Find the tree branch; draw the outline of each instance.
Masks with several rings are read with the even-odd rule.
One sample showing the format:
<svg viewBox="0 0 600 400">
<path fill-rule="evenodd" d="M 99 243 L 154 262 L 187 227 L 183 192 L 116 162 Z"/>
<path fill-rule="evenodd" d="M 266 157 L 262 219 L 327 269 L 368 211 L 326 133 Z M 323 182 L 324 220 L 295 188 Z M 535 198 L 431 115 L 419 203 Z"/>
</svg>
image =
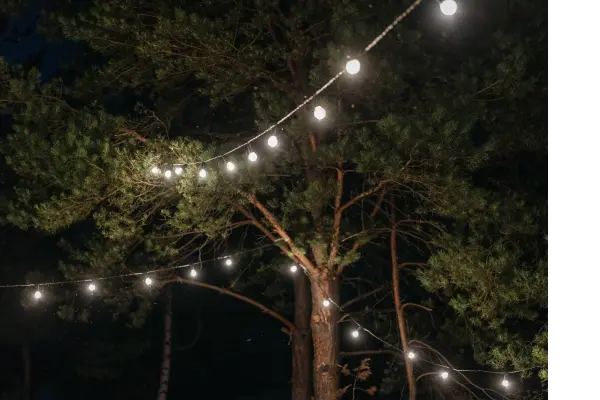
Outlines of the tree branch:
<svg viewBox="0 0 600 400">
<path fill-rule="evenodd" d="M 402 305 L 402 309 L 403 309 L 408 306 L 411 306 L 418 307 L 430 312 L 432 311 L 432 308 L 427 307 L 420 304 L 414 303 L 405 303 L 403 304 Z"/>
<path fill-rule="evenodd" d="M 362 199 L 362 198 L 367 197 L 377 192 L 381 189 L 388 183 L 391 181 L 389 180 L 384 180 L 379 182 L 376 186 L 371 189 L 361 193 L 346 203 L 342 206 L 340 208 L 339 212 L 343 212 L 346 209 Z"/>
<path fill-rule="evenodd" d="M 260 309 L 265 313 L 283 323 L 290 332 L 295 332 L 296 328 L 294 324 L 276 312 L 258 302 L 247 297 L 224 288 L 219 287 L 201 282 L 197 281 L 179 278 L 173 278 L 159 282 L 164 285 L 174 283 L 178 283 L 192 285 L 215 291 L 237 299 L 252 305 Z"/>
<path fill-rule="evenodd" d="M 269 230 L 249 211 L 242 207 L 239 207 L 238 210 L 243 214 L 251 221 L 254 226 L 263 232 L 268 239 L 272 241 L 275 245 L 279 247 L 283 254 L 291 258 L 297 263 L 297 259 L 290 250 L 290 249 L 279 242 L 277 238 Z"/>
<path fill-rule="evenodd" d="M 337 184 L 338 188 L 335 199 L 335 208 L 333 228 L 332 236 L 331 247 L 328 264 L 328 268 L 333 268 L 337 254 L 339 246 L 339 241 L 340 231 L 342 216 L 341 204 L 343 192 L 343 185 L 344 173 L 340 162 L 337 169 Z"/>
<path fill-rule="evenodd" d="M 379 292 L 383 290 L 387 287 L 387 285 L 383 285 L 379 287 L 367 292 L 352 299 L 346 302 L 339 307 L 342 309 L 344 309 L 349 306 L 366 298 Z"/>
<path fill-rule="evenodd" d="M 373 355 L 384 354 L 396 356 L 398 353 L 397 351 L 381 349 L 379 350 L 366 350 L 360 351 L 344 352 L 340 352 L 340 357 L 349 357 L 358 356 Z"/>
<path fill-rule="evenodd" d="M 316 269 L 311 261 L 296 247 L 291 238 L 273 214 L 253 195 L 244 193 L 249 202 L 257 208 L 262 213 L 273 228 L 289 247 L 293 255 L 298 258 L 304 267 L 308 269 L 311 273 L 316 273 Z"/>
</svg>

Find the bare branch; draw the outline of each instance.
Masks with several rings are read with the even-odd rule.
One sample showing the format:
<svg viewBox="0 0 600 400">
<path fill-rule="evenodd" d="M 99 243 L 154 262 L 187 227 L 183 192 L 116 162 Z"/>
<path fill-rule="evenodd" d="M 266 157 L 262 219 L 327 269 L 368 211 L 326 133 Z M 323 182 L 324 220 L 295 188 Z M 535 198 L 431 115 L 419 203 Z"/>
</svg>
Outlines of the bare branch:
<svg viewBox="0 0 600 400">
<path fill-rule="evenodd" d="M 370 296 L 375 294 L 383 290 L 387 287 L 387 285 L 383 285 L 379 287 L 367 292 L 348 301 L 341 305 L 340 308 L 343 309 Z"/>
</svg>

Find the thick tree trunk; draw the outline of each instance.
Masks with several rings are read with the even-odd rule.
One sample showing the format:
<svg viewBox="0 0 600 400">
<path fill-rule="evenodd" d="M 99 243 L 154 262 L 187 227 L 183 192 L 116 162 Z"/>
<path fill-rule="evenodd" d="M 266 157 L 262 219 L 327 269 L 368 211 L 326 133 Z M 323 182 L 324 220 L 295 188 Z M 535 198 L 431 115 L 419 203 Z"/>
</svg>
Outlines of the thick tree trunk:
<svg viewBox="0 0 600 400">
<path fill-rule="evenodd" d="M 167 290 L 167 301 L 165 307 L 163 319 L 164 321 L 163 355 L 158 396 L 158 400 L 166 400 L 168 393 L 171 363 L 172 341 L 172 296 L 171 289 L 170 286 Z"/>
<path fill-rule="evenodd" d="M 294 324 L 297 328 L 292 337 L 292 400 L 311 400 L 311 355 L 310 351 L 311 347 L 310 322 L 310 294 L 307 277 L 303 274 L 299 273 L 295 280 L 294 289 L 295 293 L 294 314 Z"/>
<path fill-rule="evenodd" d="M 23 400 L 30 400 L 31 396 L 31 357 L 29 343 L 25 341 L 23 342 L 21 347 L 22 353 L 23 375 Z"/>
<path fill-rule="evenodd" d="M 339 281 L 328 275 L 324 274 L 320 276 L 312 276 L 311 281 L 312 305 L 311 324 L 314 352 L 313 375 L 315 400 L 336 400 L 339 383 L 339 376 L 337 368 L 338 342 L 338 335 L 337 322 L 339 318 L 339 311 L 332 303 L 327 307 L 323 305 L 324 300 L 330 299 L 338 304 L 338 293 Z"/>
<path fill-rule="evenodd" d="M 417 391 L 412 361 L 407 355 L 409 350 L 408 345 L 406 323 L 402 304 L 401 303 L 401 297 L 399 279 L 399 268 L 397 260 L 397 248 L 395 212 L 395 207 L 392 201 L 392 225 L 390 241 L 392 264 L 392 278 L 395 308 L 398 322 L 399 331 L 405 363 L 405 368 L 407 377 L 409 394 L 409 400 L 416 400 Z"/>
</svg>

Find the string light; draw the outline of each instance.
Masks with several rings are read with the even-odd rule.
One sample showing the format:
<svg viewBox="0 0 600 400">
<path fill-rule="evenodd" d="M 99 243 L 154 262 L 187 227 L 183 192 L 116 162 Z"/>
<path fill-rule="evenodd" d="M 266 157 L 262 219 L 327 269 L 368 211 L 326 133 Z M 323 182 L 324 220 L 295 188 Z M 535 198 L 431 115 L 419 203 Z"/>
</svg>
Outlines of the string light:
<svg viewBox="0 0 600 400">
<path fill-rule="evenodd" d="M 414 352 L 410 351 L 407 354 L 408 358 L 411 359 L 415 359 L 416 355 Z"/>
<path fill-rule="evenodd" d="M 152 173 L 156 175 L 160 174 L 161 171 L 160 168 L 156 167 L 153 167 L 151 170 Z"/>
<path fill-rule="evenodd" d="M 34 294 L 34 298 L 37 300 L 41 299 L 42 295 L 41 291 L 39 290 L 40 289 L 36 290 Z"/>
<path fill-rule="evenodd" d="M 225 265 L 228 266 L 232 266 L 233 264 L 233 262 L 231 258 L 227 258 L 225 261 Z"/>
<path fill-rule="evenodd" d="M 179 166 L 177 166 L 174 170 L 175 174 L 177 175 L 181 175 L 183 171 L 183 168 Z"/>
<path fill-rule="evenodd" d="M 290 268 L 290 270 L 292 273 L 296 273 L 298 269 L 298 268 L 296 265 L 292 265 Z"/>
<path fill-rule="evenodd" d="M 201 179 L 203 179 L 207 177 L 207 171 L 203 168 L 200 169 L 198 174 Z"/>
<path fill-rule="evenodd" d="M 501 383 L 501 384 L 504 388 L 508 388 L 510 386 L 510 382 L 506 379 L 506 377 L 505 375 Z"/>
<path fill-rule="evenodd" d="M 359 331 L 357 330 L 355 330 L 351 332 L 352 337 L 354 338 L 358 338 L 359 336 Z"/>
<path fill-rule="evenodd" d="M 445 371 L 442 371 L 440 375 L 442 379 L 446 380 L 449 376 L 449 373 Z"/>
<path fill-rule="evenodd" d="M 440 7 L 441 11 L 444 15 L 451 16 L 455 14 L 457 10 L 458 6 L 455 0 L 444 0 L 440 3 Z"/>
<path fill-rule="evenodd" d="M 356 59 L 351 59 L 353 60 L 349 60 L 346 64 L 346 70 L 349 74 L 353 75 L 357 74 L 360 70 L 361 66 L 360 61 Z"/>
<path fill-rule="evenodd" d="M 272 147 L 272 148 L 277 146 L 278 144 L 278 140 L 277 136 L 273 135 L 272 135 L 268 138 L 267 142 L 268 146 Z"/>
<path fill-rule="evenodd" d="M 173 173 L 169 170 L 166 170 L 164 174 L 165 178 L 169 179 L 170 177 L 171 179 L 172 174 Z"/>
<path fill-rule="evenodd" d="M 324 299 L 322 303 L 324 307 L 329 307 L 330 305 L 330 301 L 328 299 Z"/>
<path fill-rule="evenodd" d="M 96 290 L 96 285 L 94 283 L 90 283 L 88 286 L 88 290 L 92 293 L 94 293 Z"/>
<path fill-rule="evenodd" d="M 197 276 L 197 272 L 193 267 L 190 271 L 190 277 L 195 278 Z"/>
<path fill-rule="evenodd" d="M 233 172 L 235 169 L 235 164 L 233 162 L 229 161 L 228 163 L 227 161 L 226 167 L 228 171 Z"/>
<path fill-rule="evenodd" d="M 257 154 L 254 152 L 250 152 L 248 155 L 248 157 L 249 161 L 253 162 L 257 161 Z"/>
<path fill-rule="evenodd" d="M 146 277 L 145 280 L 146 281 L 144 281 L 147 286 L 151 286 L 153 282 L 153 281 L 150 277 Z"/>
<path fill-rule="evenodd" d="M 323 120 L 326 116 L 326 110 L 321 106 L 316 106 L 314 110 L 314 117 L 318 120 Z"/>
</svg>

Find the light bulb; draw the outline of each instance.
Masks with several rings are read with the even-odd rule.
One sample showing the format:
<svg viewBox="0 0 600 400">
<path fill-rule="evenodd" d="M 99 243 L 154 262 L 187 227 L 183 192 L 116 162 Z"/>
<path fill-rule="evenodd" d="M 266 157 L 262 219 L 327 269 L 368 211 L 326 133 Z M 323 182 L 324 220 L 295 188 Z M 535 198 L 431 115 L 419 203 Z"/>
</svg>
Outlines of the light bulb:
<svg viewBox="0 0 600 400">
<path fill-rule="evenodd" d="M 229 161 L 230 162 L 227 162 L 226 166 L 227 170 L 232 171 L 236 170 L 235 169 L 235 164 L 233 162 Z"/>
<path fill-rule="evenodd" d="M 325 118 L 326 116 L 326 110 L 321 106 L 317 106 L 314 110 L 314 117 L 319 120 L 321 120 Z"/>
<path fill-rule="evenodd" d="M 157 167 L 153 167 L 151 170 L 152 173 L 155 174 L 155 175 L 160 174 L 161 171 L 160 168 Z"/>
<path fill-rule="evenodd" d="M 417 356 L 416 355 L 414 352 L 410 351 L 407 355 L 409 359 L 413 359 Z"/>
<path fill-rule="evenodd" d="M 298 268 L 296 265 L 292 265 L 290 268 L 290 271 L 293 273 L 297 272 Z"/>
<path fill-rule="evenodd" d="M 145 278 L 145 281 L 144 281 L 147 286 L 151 286 L 153 282 L 151 278 L 149 277 Z"/>
<path fill-rule="evenodd" d="M 36 299 L 40 299 L 42 297 L 42 293 L 38 290 L 36 290 L 34 294 L 34 298 Z"/>
<path fill-rule="evenodd" d="M 440 374 L 440 375 L 443 380 L 444 378 L 444 380 L 448 378 L 449 376 L 448 372 L 444 371 Z"/>
<path fill-rule="evenodd" d="M 183 168 L 179 166 L 177 166 L 174 170 L 175 174 L 178 175 L 182 174 L 183 170 Z"/>
<path fill-rule="evenodd" d="M 91 283 L 88 286 L 88 290 L 93 293 L 94 291 L 95 293 L 96 288 L 95 284 Z"/>
<path fill-rule="evenodd" d="M 248 157 L 249 161 L 253 162 L 257 161 L 257 154 L 254 152 L 250 152 L 248 155 Z"/>
<path fill-rule="evenodd" d="M 169 179 L 170 177 L 171 179 L 172 174 L 173 173 L 169 170 L 166 170 L 164 174 L 165 178 Z"/>
<path fill-rule="evenodd" d="M 506 378 L 504 378 L 501 383 L 502 386 L 506 388 L 509 387 L 510 383 Z"/>
<path fill-rule="evenodd" d="M 233 261 L 229 258 L 228 257 L 225 261 L 225 265 L 227 266 L 231 266 L 233 265 Z"/>
<path fill-rule="evenodd" d="M 323 303 L 322 303 L 324 307 L 329 307 L 330 303 L 331 302 L 327 299 L 323 300 Z"/>
<path fill-rule="evenodd" d="M 360 66 L 360 61 L 356 59 L 351 59 L 353 60 L 349 60 L 346 64 L 346 70 L 348 73 L 352 75 L 357 74 L 360 70 L 361 64 Z"/>
<path fill-rule="evenodd" d="M 351 334 L 353 338 L 358 338 L 359 336 L 359 332 L 358 330 L 354 330 Z"/>
<path fill-rule="evenodd" d="M 278 140 L 276 136 L 274 135 L 273 135 L 269 137 L 267 143 L 270 147 L 276 147 L 278 144 Z"/>
<path fill-rule="evenodd" d="M 202 167 L 199 171 L 199 177 L 203 179 L 204 177 L 205 179 L 207 175 L 207 171 L 203 168 Z"/>
<path fill-rule="evenodd" d="M 456 1 L 452 0 L 444 0 L 440 3 L 440 7 L 442 14 L 450 16 L 455 14 L 457 10 L 457 5 Z"/>
<path fill-rule="evenodd" d="M 197 276 L 197 272 L 193 267 L 190 271 L 190 276 L 193 278 Z"/>
</svg>

